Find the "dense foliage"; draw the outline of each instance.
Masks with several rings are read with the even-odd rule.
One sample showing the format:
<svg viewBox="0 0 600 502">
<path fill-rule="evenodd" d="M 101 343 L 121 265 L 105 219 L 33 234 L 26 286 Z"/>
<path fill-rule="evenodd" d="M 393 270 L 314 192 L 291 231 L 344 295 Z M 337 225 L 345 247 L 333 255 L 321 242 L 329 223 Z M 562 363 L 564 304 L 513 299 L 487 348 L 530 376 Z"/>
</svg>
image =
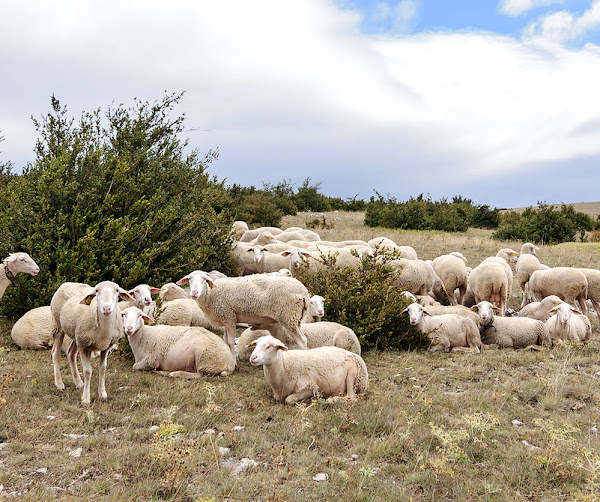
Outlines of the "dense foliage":
<svg viewBox="0 0 600 502">
<path fill-rule="evenodd" d="M 472 201 L 461 196 L 454 196 L 451 202 L 444 198 L 438 201 L 434 201 L 429 197 L 424 197 L 423 194 L 403 202 L 391 197 L 385 198 L 377 192 L 377 197 L 372 196 L 366 208 L 365 224 L 371 227 L 379 227 L 421 230 L 435 230 L 457 232 L 464 232 L 471 226 L 494 228 L 498 225 L 499 209 L 491 209 L 485 205 L 479 206 L 473 205 Z"/>
<path fill-rule="evenodd" d="M 335 257 L 322 259 L 327 266 L 315 272 L 302 271 L 300 278 L 310 292 L 327 298 L 325 318 L 329 321 L 338 322 L 353 329 L 359 339 L 363 350 L 377 349 L 382 350 L 397 348 L 407 349 L 428 346 L 428 339 L 410 325 L 407 315 L 401 313 L 410 302 L 403 296 L 402 291 L 390 286 L 395 272 L 386 262 L 385 256 L 369 256 L 363 259 L 360 268 L 341 268 L 335 265 Z"/>
<path fill-rule="evenodd" d="M 99 111 L 83 114 L 79 122 L 67 116 L 67 110 L 53 96 L 51 113 L 34 122 L 39 135 L 34 163 L 26 167 L 22 174 L 11 178 L 0 191 L 0 227 L 5 230 L 0 237 L 0 253 L 22 250 L 30 253 L 42 270 L 36 278 L 22 278 L 20 288 L 9 288 L 0 303 L 1 313 L 16 316 L 33 307 L 48 304 L 55 289 L 64 281 L 75 281 L 93 284 L 102 280 L 113 280 L 124 287 L 132 287 L 141 282 L 159 285 L 178 278 L 196 268 L 221 268 L 225 265 L 230 236 L 231 217 L 226 209 L 231 203 L 224 186 L 206 173 L 206 165 L 218 156 L 212 150 L 202 157 L 196 150 L 184 155 L 186 143 L 178 138 L 183 129 L 184 116 L 171 117 L 180 95 L 168 95 L 156 103 L 136 102 L 134 106 L 110 108 L 104 117 Z"/>
<path fill-rule="evenodd" d="M 578 233 L 581 240 L 585 240 L 585 232 L 595 228 L 595 222 L 591 217 L 583 213 L 575 211 L 574 206 L 562 204 L 560 208 L 538 202 L 538 208 L 529 207 L 523 213 L 509 212 L 502 215 L 500 228 L 495 232 L 492 237 L 502 240 L 510 240 L 527 241 L 546 244 L 555 244 L 570 241 L 574 241 Z"/>
</svg>

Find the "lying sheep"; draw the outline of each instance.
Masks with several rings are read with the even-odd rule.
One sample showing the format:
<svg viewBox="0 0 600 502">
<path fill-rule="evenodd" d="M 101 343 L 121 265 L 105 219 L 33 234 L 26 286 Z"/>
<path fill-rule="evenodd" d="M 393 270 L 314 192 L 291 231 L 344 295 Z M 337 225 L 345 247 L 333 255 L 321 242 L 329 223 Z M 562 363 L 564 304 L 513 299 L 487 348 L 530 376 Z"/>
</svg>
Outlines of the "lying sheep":
<svg viewBox="0 0 600 502">
<path fill-rule="evenodd" d="M 428 309 L 417 303 L 411 303 L 402 313 L 408 312 L 410 324 L 429 338 L 431 345 L 429 349 L 431 352 L 440 351 L 458 351 L 479 353 L 479 348 L 481 345 L 481 341 L 478 328 L 472 320 L 457 314 L 446 314 L 433 316 L 429 313 Z"/>
<path fill-rule="evenodd" d="M 3 260 L 3 266 L 0 272 L 0 297 L 1 299 L 6 289 L 11 283 L 16 286 L 18 284 L 16 280 L 16 275 L 22 272 L 34 276 L 38 275 L 40 269 L 33 259 L 25 252 L 11 253 L 10 255 Z"/>
<path fill-rule="evenodd" d="M 578 310 L 567 303 L 562 302 L 550 311 L 556 314 L 545 322 L 553 341 L 557 339 L 579 343 L 589 340 L 591 336 L 591 326 L 588 318 Z M 573 313 L 578 314 L 573 317 Z"/>
<path fill-rule="evenodd" d="M 301 240 L 305 241 L 312 242 L 320 241 L 322 239 L 318 233 L 308 229 L 296 227 L 286 229 L 280 234 L 278 234 L 278 240 L 285 242 L 292 240 L 288 236 L 293 235 L 293 239 Z M 302 236 L 299 239 L 298 236 Z"/>
<path fill-rule="evenodd" d="M 159 294 L 159 298 L 164 302 L 171 301 L 177 299 L 184 299 L 188 298 L 188 294 L 184 289 L 172 282 L 170 282 L 162 286 Z"/>
<path fill-rule="evenodd" d="M 176 299 L 163 304 L 156 321 L 157 323 L 172 326 L 186 326 L 201 327 L 221 335 L 223 331 L 216 327 L 209 321 L 204 313 L 197 304 L 196 300 L 189 298 L 183 299 Z"/>
<path fill-rule="evenodd" d="M 587 294 L 586 298 L 591 302 L 598 317 L 600 324 L 600 270 L 585 268 L 579 268 L 578 270 L 582 272 L 585 276 L 588 284 Z"/>
<path fill-rule="evenodd" d="M 352 329 L 335 322 L 324 321 L 317 323 L 304 323 L 300 326 L 307 339 L 307 348 L 311 349 L 326 346 L 335 346 L 360 355 L 361 353 L 361 347 L 358 338 Z M 238 347 L 239 355 L 240 359 L 248 361 L 252 350 L 249 345 L 252 341 L 269 334 L 266 330 L 257 330 L 247 329 L 239 336 Z M 294 340 L 285 333 L 279 333 L 284 335 L 279 338 L 289 349 L 296 349 L 298 348 Z"/>
<path fill-rule="evenodd" d="M 220 337 L 201 327 L 165 326 L 145 326 L 144 321 L 153 322 L 152 318 L 136 307 L 129 307 L 122 312 L 123 328 L 128 339 L 135 359 L 134 370 L 163 370 L 168 376 L 190 378 L 196 378 L 203 374 L 212 375 L 225 375 L 233 371 L 235 367 L 235 361 L 229 348 Z"/>
<path fill-rule="evenodd" d="M 522 309 L 529 301 L 529 296 L 527 293 L 527 285 L 532 274 L 537 270 L 542 269 L 540 261 L 535 255 L 535 253 L 522 253 L 519 257 L 516 265 L 517 279 L 518 284 L 523 296 L 521 305 Z"/>
<path fill-rule="evenodd" d="M 479 323 L 482 340 L 489 345 L 495 344 L 499 347 L 528 348 L 540 349 L 540 346 L 547 347 L 551 347 L 551 341 L 549 332 L 544 322 L 524 317 L 516 317 L 510 318 L 493 316 L 495 312 L 500 313 L 501 309 L 493 305 L 488 301 L 482 301 L 472 307 L 472 310 L 477 313 L 480 319 Z"/>
<path fill-rule="evenodd" d="M 577 269 L 568 267 L 557 267 L 546 270 L 538 270 L 532 273 L 529 280 L 528 290 L 528 294 L 533 301 L 540 301 L 544 298 L 551 295 L 555 295 L 575 307 L 579 306 L 581 311 L 584 315 L 588 312 L 585 303 L 588 292 L 588 285 L 586 277 L 584 273 Z"/>
<path fill-rule="evenodd" d="M 85 296 L 76 294 L 63 303 L 63 299 L 74 291 L 84 289 L 71 286 L 75 283 L 67 283 L 60 286 L 51 301 L 52 318 L 59 320 L 53 331 L 54 344 L 53 351 L 59 355 L 57 359 L 53 357 L 55 380 L 55 384 L 59 390 L 64 390 L 64 385 L 60 376 L 60 369 L 57 364 L 64 335 L 71 337 L 73 341 L 68 349 L 68 357 L 72 375 L 77 388 L 83 387 L 82 404 L 90 404 L 90 384 L 92 369 L 90 358 L 92 351 L 100 351 L 98 395 L 102 399 L 107 399 L 105 384 L 106 363 L 109 348 L 122 337 L 122 321 L 118 304 L 119 297 L 126 301 L 134 303 L 135 299 L 116 283 L 109 281 L 102 281 L 92 288 L 88 286 Z M 82 363 L 85 381 L 81 382 L 76 362 L 77 353 L 79 353 Z"/>
<path fill-rule="evenodd" d="M 483 301 L 487 301 L 498 304 L 503 314 L 505 313 L 508 294 L 508 280 L 505 268 L 502 264 L 496 262 L 484 260 L 482 263 L 473 269 L 469 277 L 469 286 L 473 293 L 476 303 Z M 502 259 L 498 257 L 507 266 L 509 265 Z"/>
<path fill-rule="evenodd" d="M 365 363 L 359 355 L 337 347 L 323 347 L 307 350 L 296 350 L 288 351 L 284 343 L 268 334 L 251 343 L 254 348 L 249 361 L 254 366 L 263 365 L 265 376 L 274 393 L 275 400 L 285 400 L 285 404 L 293 404 L 319 394 L 325 397 L 342 394 L 350 398 L 358 394 L 365 394 L 369 391 L 368 373 Z"/>
<path fill-rule="evenodd" d="M 444 284 L 444 289 L 452 306 L 462 302 L 467 289 L 468 275 L 466 269 L 465 261 L 462 259 L 453 255 L 444 255 L 434 259 L 432 263 L 434 270 Z M 459 298 L 457 302 L 455 296 L 455 290 L 459 289 Z"/>
<path fill-rule="evenodd" d="M 539 320 L 544 322 L 551 317 L 550 311 L 563 301 L 557 296 L 551 295 L 538 302 L 530 303 L 521 309 L 516 315 L 518 317 L 526 317 Z"/>
<path fill-rule="evenodd" d="M 277 334 L 279 329 L 287 330 L 301 349 L 306 348 L 306 339 L 301 330 L 300 324 L 310 302 L 310 297 L 306 288 L 296 278 L 256 275 L 234 278 L 224 278 L 213 282 L 206 273 L 196 270 L 176 282 L 180 285 L 190 283 L 190 296 L 196 300 L 210 322 L 216 326 L 222 326 L 225 330 L 224 338 L 234 355 L 235 323 L 247 323 L 253 327 L 267 329 L 273 334 Z"/>
<path fill-rule="evenodd" d="M 256 245 L 260 245 L 264 246 L 275 243 L 279 242 L 271 232 L 262 232 L 253 240 L 248 243 L 251 246 Z"/>
<path fill-rule="evenodd" d="M 478 324 L 479 318 L 475 313 L 468 308 L 462 305 L 451 306 L 439 305 L 431 305 L 427 306 L 427 310 L 430 314 L 434 316 L 448 314 L 455 314 L 469 319 Z"/>
<path fill-rule="evenodd" d="M 15 344 L 24 349 L 30 349 L 37 350 L 51 348 L 53 339 L 52 332 L 52 314 L 49 306 L 44 306 L 33 309 L 25 313 L 13 326 L 11 332 L 11 338 Z"/>
<path fill-rule="evenodd" d="M 279 234 L 283 232 L 282 230 L 276 227 L 259 227 L 259 228 L 251 230 L 246 231 L 239 240 L 242 242 L 250 242 L 257 238 L 261 233 L 269 232 L 274 236 Z"/>
<path fill-rule="evenodd" d="M 256 244 L 252 246 L 248 246 L 244 244 L 240 243 L 231 251 L 230 255 L 232 258 L 232 266 L 237 271 L 240 276 L 258 273 L 263 273 L 265 270 L 265 256 L 266 248 L 260 244 Z"/>
</svg>

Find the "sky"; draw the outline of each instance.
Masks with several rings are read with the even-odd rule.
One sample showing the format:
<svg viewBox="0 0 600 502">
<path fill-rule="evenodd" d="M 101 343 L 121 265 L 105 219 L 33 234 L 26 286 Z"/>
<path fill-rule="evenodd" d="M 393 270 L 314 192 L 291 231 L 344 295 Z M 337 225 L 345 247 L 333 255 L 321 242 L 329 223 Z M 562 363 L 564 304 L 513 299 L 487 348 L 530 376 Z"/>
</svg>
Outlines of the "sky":
<svg viewBox="0 0 600 502">
<path fill-rule="evenodd" d="M 218 148 L 221 156 L 208 170 L 228 183 L 258 186 L 286 179 L 298 185 L 309 176 L 329 196 L 370 198 L 376 192 L 402 200 L 424 193 L 435 199 L 460 195 L 493 207 L 518 207 L 546 203 L 600 201 L 600 16 L 600 0 L 203 0 L 120 0 L 70 0 L 17 2 L 0 0 L 0 136 L 0 162 L 10 161 L 17 170 L 33 161 L 37 135 L 31 119 L 49 113 L 52 94 L 77 118 L 84 112 L 117 104 L 132 105 L 135 98 L 157 102 L 167 93 L 186 92 L 175 112 L 186 114 L 186 138 L 200 152 Z"/>
</svg>

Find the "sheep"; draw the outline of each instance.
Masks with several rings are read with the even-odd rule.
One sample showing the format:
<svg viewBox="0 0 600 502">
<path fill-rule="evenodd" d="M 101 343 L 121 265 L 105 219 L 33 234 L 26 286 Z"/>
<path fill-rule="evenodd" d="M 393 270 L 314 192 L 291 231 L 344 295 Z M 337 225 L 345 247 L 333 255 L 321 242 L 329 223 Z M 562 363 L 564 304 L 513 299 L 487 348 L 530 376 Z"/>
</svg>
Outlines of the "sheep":
<svg viewBox="0 0 600 502">
<path fill-rule="evenodd" d="M 600 270 L 585 268 L 579 268 L 578 270 L 582 272 L 586 277 L 588 284 L 587 299 L 591 302 L 598 317 L 600 325 Z"/>
<path fill-rule="evenodd" d="M 213 325 L 207 318 L 194 299 L 189 298 L 183 299 L 176 299 L 168 302 L 163 305 L 156 320 L 157 324 L 163 324 L 173 326 L 186 326 L 201 327 L 217 333 L 221 334 L 220 330 Z"/>
<path fill-rule="evenodd" d="M 402 259 L 407 259 L 414 260 L 418 259 L 416 252 L 411 246 L 401 246 L 397 244 L 392 240 L 385 237 L 376 237 L 367 242 L 368 246 L 374 249 L 378 249 L 384 253 L 396 253 Z"/>
<path fill-rule="evenodd" d="M 451 305 L 456 305 L 462 303 L 467 287 L 467 274 L 465 262 L 460 258 L 453 255 L 444 255 L 434 259 L 432 263 L 434 270 L 444 284 L 444 290 L 448 296 Z M 457 302 L 455 296 L 455 290 L 459 288 L 459 298 Z"/>
<path fill-rule="evenodd" d="M 249 344 L 254 347 L 249 362 L 254 366 L 263 365 L 265 376 L 274 393 L 275 400 L 285 400 L 285 404 L 293 404 L 319 394 L 325 397 L 344 393 L 350 399 L 357 394 L 366 394 L 369 389 L 368 373 L 365 363 L 359 355 L 337 347 L 323 347 L 307 350 L 298 350 L 288 351 L 284 343 L 268 334 Z"/>
<path fill-rule="evenodd" d="M 547 296 L 552 295 L 558 296 L 566 302 L 576 307 L 578 301 L 581 312 L 585 315 L 587 312 L 585 301 L 588 293 L 588 285 L 586 277 L 584 273 L 574 268 L 566 267 L 558 267 L 546 270 L 538 270 L 532 273 L 529 280 L 528 289 L 528 295 L 535 301 L 540 301 Z"/>
<path fill-rule="evenodd" d="M 300 240 L 311 242 L 319 241 L 322 239 L 318 233 L 308 229 L 295 227 L 293 228 L 289 228 L 285 230 L 280 234 L 278 234 L 278 240 L 283 240 L 284 242 L 291 239 L 287 239 L 287 234 L 300 234 L 303 236 Z M 284 236 L 284 239 L 279 238 Z"/>
<path fill-rule="evenodd" d="M 519 255 L 519 253 L 515 251 L 510 248 L 505 248 L 501 249 L 497 252 L 496 257 L 503 258 L 508 264 L 515 263 L 517 262 Z"/>
<path fill-rule="evenodd" d="M 551 295 L 538 302 L 530 303 L 521 309 L 516 315 L 518 317 L 526 317 L 539 320 L 545 322 L 551 315 L 550 311 L 563 301 L 557 296 Z"/>
<path fill-rule="evenodd" d="M 427 295 L 415 295 L 407 291 L 403 291 L 401 294 L 412 303 L 417 302 L 424 306 L 440 305 L 438 301 L 437 303 L 431 296 Z"/>
<path fill-rule="evenodd" d="M 391 283 L 394 287 L 408 291 L 416 295 L 426 295 L 432 290 L 435 280 L 435 273 L 432 266 L 424 261 L 420 260 L 400 259 L 388 261 L 388 264 L 397 270 L 396 276 Z"/>
<path fill-rule="evenodd" d="M 139 308 L 146 314 L 150 316 L 154 315 L 156 311 L 156 303 L 152 299 L 152 294 L 157 294 L 162 291 L 158 288 L 153 287 L 146 284 L 140 284 L 127 293 L 135 298 L 135 306 Z"/>
<path fill-rule="evenodd" d="M 536 255 L 539 248 L 532 243 L 524 243 L 521 248 L 520 253 L 521 257 L 524 254 L 529 254 Z"/>
<path fill-rule="evenodd" d="M 307 348 L 310 349 L 326 346 L 335 346 L 360 355 L 361 351 L 360 343 L 354 331 L 347 327 L 335 322 L 324 321 L 317 323 L 301 324 L 302 331 L 307 339 Z M 238 344 L 239 358 L 248 362 L 252 350 L 249 345 L 255 339 L 270 334 L 264 330 L 253 330 L 249 328 L 242 332 L 239 338 Z M 279 339 L 290 349 L 297 349 L 296 342 L 284 333 Z"/>
<path fill-rule="evenodd" d="M 314 295 L 310 297 L 309 304 L 308 308 L 301 322 L 304 323 L 309 323 L 320 322 L 324 314 L 325 298 L 319 295 Z"/>
<path fill-rule="evenodd" d="M 314 272 L 322 269 L 327 268 L 326 262 L 335 258 L 335 265 L 340 268 L 358 268 L 362 263 L 360 253 L 346 248 L 327 248 L 314 251 L 299 250 L 291 256 L 292 272 L 294 277 L 298 277 L 301 269 L 305 267 L 310 272 Z"/>
<path fill-rule="evenodd" d="M 448 253 L 448 254 L 456 257 L 461 259 L 466 264 L 468 261 L 466 257 L 460 252 L 456 251 L 455 251 Z"/>
<path fill-rule="evenodd" d="M 489 257 L 483 260 L 482 263 L 497 263 L 501 265 L 505 272 L 507 279 L 507 299 L 509 298 L 512 291 L 512 286 L 514 277 L 513 275 L 513 271 L 510 265 L 511 261 L 504 256 L 505 251 L 507 248 L 499 251 L 498 255 L 494 257 Z"/>
<path fill-rule="evenodd" d="M 212 282 L 205 272 L 196 270 L 179 280 L 177 284 L 190 284 L 190 297 L 195 299 L 211 323 L 225 329 L 224 338 L 234 355 L 235 326 L 237 322 L 250 324 L 257 328 L 263 328 L 275 335 L 282 329 L 286 329 L 301 349 L 306 349 L 306 339 L 300 328 L 301 319 L 308 308 L 310 297 L 306 288 L 301 282 L 293 278 L 258 275 L 234 278 L 225 278 Z"/>
<path fill-rule="evenodd" d="M 433 305 L 427 306 L 427 310 L 430 314 L 434 316 L 448 314 L 455 314 L 470 319 L 478 325 L 479 317 L 467 307 L 460 305 L 452 306 L 438 305 Z"/>
<path fill-rule="evenodd" d="M 468 308 L 469 308 L 476 304 L 477 302 L 472 290 L 468 285 L 467 288 L 465 295 L 463 299 L 462 305 Z"/>
<path fill-rule="evenodd" d="M 11 283 L 16 286 L 17 286 L 16 275 L 21 272 L 29 274 L 33 276 L 37 276 L 40 270 L 38 266 L 32 258 L 26 252 L 19 252 L 15 253 L 12 253 L 3 260 L 3 269 L 0 273 L 0 297 L 1 299 L 6 289 Z"/>
<path fill-rule="evenodd" d="M 232 229 L 235 239 L 239 241 L 244 234 L 249 230 L 247 223 L 245 221 L 241 221 L 237 220 L 239 221 L 234 221 L 232 225 Z"/>
<path fill-rule="evenodd" d="M 60 286 L 52 298 L 51 305 L 53 318 L 59 320 L 53 331 L 54 344 L 53 351 L 59 355 L 54 361 L 55 384 L 60 391 L 64 389 L 62 378 L 56 379 L 56 375 L 60 376 L 60 369 L 57 365 L 64 334 L 74 339 L 67 351 L 72 375 L 77 388 L 83 387 L 82 400 L 83 405 L 90 405 L 90 383 L 92 372 L 90 357 L 92 351 L 100 351 L 98 396 L 106 401 L 105 377 L 108 349 L 122 337 L 122 321 L 117 303 L 119 298 L 132 303 L 136 300 L 116 283 L 109 281 L 102 281 L 92 288 L 88 286 L 85 296 L 78 295 L 72 296 L 62 304 L 62 299 L 73 291 L 72 283 L 67 283 Z M 83 364 L 84 380 L 82 383 L 77 367 L 76 358 L 78 352 Z M 57 306 L 63 304 L 58 312 Z M 55 297 L 59 302 L 55 302 Z"/>
<path fill-rule="evenodd" d="M 481 264 L 474 268 L 469 277 L 469 285 L 473 293 L 476 303 L 483 301 L 497 302 L 503 314 L 505 313 L 508 293 L 508 280 L 505 268 L 502 264 L 496 262 L 484 260 Z"/>
<path fill-rule="evenodd" d="M 531 276 L 531 274 L 537 270 L 541 269 L 541 264 L 539 260 L 535 255 L 535 253 L 522 253 L 519 257 L 516 265 L 517 279 L 518 284 L 523 296 L 521 307 L 522 308 L 528 303 L 529 299 L 527 292 L 527 285 Z"/>
<path fill-rule="evenodd" d="M 547 320 L 545 324 L 550 333 L 553 340 L 556 339 L 579 343 L 589 340 L 591 333 L 591 326 L 588 318 L 577 309 L 566 303 L 562 302 L 549 311 L 556 314 Z M 575 316 L 571 315 L 574 313 L 578 315 Z"/>
<path fill-rule="evenodd" d="M 14 343 L 22 348 L 29 349 L 46 349 L 52 347 L 52 314 L 49 306 L 43 306 L 31 310 L 25 313 L 13 326 L 11 332 L 11 337 Z"/>
<path fill-rule="evenodd" d="M 493 305 L 488 301 L 482 301 L 471 308 L 480 318 L 480 330 L 483 341 L 489 345 L 495 344 L 499 347 L 530 348 L 539 350 L 542 347 L 551 347 L 551 342 L 550 334 L 544 322 L 526 317 L 510 318 L 493 316 L 495 312 L 501 312 L 500 308 Z"/>
<path fill-rule="evenodd" d="M 188 294 L 184 289 L 172 282 L 170 282 L 162 286 L 159 294 L 159 298 L 164 302 L 171 301 L 177 299 L 184 299 L 188 298 Z"/>
<path fill-rule="evenodd" d="M 122 312 L 123 328 L 128 339 L 135 359 L 134 370 L 162 370 L 163 374 L 174 377 L 197 378 L 202 374 L 214 375 L 218 374 L 225 375 L 233 371 L 235 367 L 235 361 L 228 347 L 220 337 L 201 327 L 167 326 L 145 326 L 144 321 L 153 322 L 152 318 L 136 307 L 129 307 Z"/>
<path fill-rule="evenodd" d="M 250 245 L 257 245 L 265 246 L 268 244 L 279 242 L 274 236 L 271 232 L 263 232 L 257 236 L 254 240 L 250 241 Z"/>
<path fill-rule="evenodd" d="M 472 320 L 457 314 L 447 314 L 432 316 L 426 308 L 418 303 L 412 303 L 401 312 L 403 313 L 408 312 L 410 324 L 423 333 L 430 339 L 431 345 L 429 351 L 433 352 L 440 351 L 457 351 L 479 353 L 479 348 L 481 345 L 481 341 L 478 329 L 476 325 Z"/>
<path fill-rule="evenodd" d="M 269 232 L 274 236 L 279 234 L 283 232 L 282 230 L 276 227 L 260 227 L 256 229 L 249 230 L 244 233 L 240 239 L 240 242 L 245 242 L 247 243 L 252 241 L 258 237 L 261 233 L 265 232 Z"/>
<path fill-rule="evenodd" d="M 232 250 L 231 254 L 234 268 L 240 276 L 264 272 L 266 248 L 260 244 L 256 244 L 252 246 L 247 246 L 243 244 L 238 244 L 238 246 Z"/>
</svg>

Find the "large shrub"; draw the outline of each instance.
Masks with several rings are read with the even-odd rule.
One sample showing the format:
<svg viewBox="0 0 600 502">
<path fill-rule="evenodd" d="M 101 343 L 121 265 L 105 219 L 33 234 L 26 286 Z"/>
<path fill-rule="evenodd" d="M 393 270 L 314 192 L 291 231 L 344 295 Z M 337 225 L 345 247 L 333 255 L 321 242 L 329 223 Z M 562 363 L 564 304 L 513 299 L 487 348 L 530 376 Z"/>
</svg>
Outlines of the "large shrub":
<svg viewBox="0 0 600 502">
<path fill-rule="evenodd" d="M 391 287 L 394 271 L 390 266 L 384 263 L 385 257 L 370 256 L 363 259 L 360 268 L 341 268 L 335 264 L 335 257 L 323 260 L 327 266 L 315 272 L 301 271 L 300 279 L 311 293 L 320 295 L 327 299 L 325 319 L 343 324 L 354 330 L 364 350 L 375 349 L 405 349 L 429 346 L 427 338 L 413 328 L 408 321 L 408 316 L 402 312 L 409 302 L 398 289 Z"/>
<path fill-rule="evenodd" d="M 34 122 L 39 135 L 35 150 L 37 158 L 0 191 L 0 227 L 5 230 L 0 237 L 0 254 L 21 250 L 29 252 L 42 269 L 38 277 L 22 279 L 20 288 L 9 288 L 0 303 L 1 313 L 16 316 L 33 307 L 48 304 L 54 291 L 64 281 L 95 283 L 102 280 L 114 280 L 126 288 L 142 282 L 158 285 L 178 278 L 196 268 L 223 268 L 230 240 L 230 217 L 224 209 L 231 203 L 221 183 L 206 173 L 206 167 L 218 154 L 210 150 L 204 157 L 194 150 L 185 154 L 186 141 L 181 141 L 184 117 L 171 115 L 181 96 L 169 95 L 156 103 L 138 102 L 132 107 L 119 106 L 108 110 L 104 117 L 99 111 L 83 114 L 78 122 L 68 117 L 66 109 L 53 97 L 51 101 L 52 111 Z"/>
</svg>

